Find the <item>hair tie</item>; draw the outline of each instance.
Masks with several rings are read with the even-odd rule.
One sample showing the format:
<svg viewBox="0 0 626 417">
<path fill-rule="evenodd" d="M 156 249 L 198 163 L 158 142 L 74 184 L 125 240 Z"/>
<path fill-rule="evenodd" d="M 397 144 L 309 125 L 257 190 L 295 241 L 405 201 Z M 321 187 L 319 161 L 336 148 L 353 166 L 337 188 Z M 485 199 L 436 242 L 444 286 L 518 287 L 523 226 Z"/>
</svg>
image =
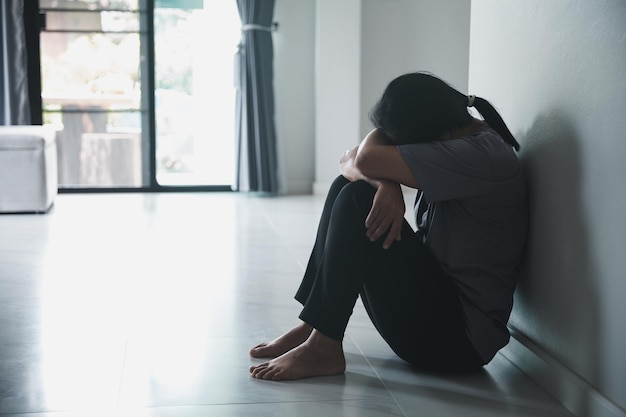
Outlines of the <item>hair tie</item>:
<svg viewBox="0 0 626 417">
<path fill-rule="evenodd" d="M 468 98 L 468 102 L 467 106 L 469 107 L 473 107 L 474 102 L 475 98 L 475 95 L 469 95 Z"/>
</svg>

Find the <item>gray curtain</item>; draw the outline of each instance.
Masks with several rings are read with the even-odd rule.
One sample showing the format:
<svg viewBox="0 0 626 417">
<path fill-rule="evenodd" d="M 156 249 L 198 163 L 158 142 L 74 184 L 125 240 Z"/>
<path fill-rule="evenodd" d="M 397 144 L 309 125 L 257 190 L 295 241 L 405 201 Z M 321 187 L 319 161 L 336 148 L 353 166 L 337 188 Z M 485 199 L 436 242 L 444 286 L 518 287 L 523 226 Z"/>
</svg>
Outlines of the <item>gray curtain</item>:
<svg viewBox="0 0 626 417">
<path fill-rule="evenodd" d="M 276 138 L 274 116 L 273 65 L 272 20 L 275 0 L 236 0 L 242 23 L 242 36 L 237 57 L 238 74 L 236 75 L 238 87 L 237 94 L 236 124 L 237 144 L 237 163 L 236 182 L 233 188 L 240 191 L 257 191 L 273 193 L 278 192 L 278 176 Z"/>
<path fill-rule="evenodd" d="M 24 28 L 23 9 L 23 0 L 0 0 L 0 125 L 29 125 L 31 120 L 28 87 L 28 73 L 26 40 Z"/>
</svg>

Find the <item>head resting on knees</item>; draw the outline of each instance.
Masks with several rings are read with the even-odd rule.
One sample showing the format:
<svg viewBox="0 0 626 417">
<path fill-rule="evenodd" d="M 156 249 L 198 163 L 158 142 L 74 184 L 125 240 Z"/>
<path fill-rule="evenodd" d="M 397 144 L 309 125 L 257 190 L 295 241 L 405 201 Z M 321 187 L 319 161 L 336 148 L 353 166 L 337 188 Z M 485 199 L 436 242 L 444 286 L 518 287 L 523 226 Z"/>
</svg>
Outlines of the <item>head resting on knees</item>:
<svg viewBox="0 0 626 417">
<path fill-rule="evenodd" d="M 519 151 L 519 145 L 494 107 L 487 100 L 473 95 L 468 102 L 468 96 L 458 91 L 439 78 L 429 73 L 423 72 L 414 72 L 402 75 L 396 78 L 389 83 L 380 99 L 375 105 L 370 113 L 370 119 L 375 127 L 383 131 L 395 145 L 401 144 L 431 142 L 439 140 L 448 133 L 466 126 L 475 120 L 468 110 L 468 106 L 473 106 L 490 126 L 499 133 L 505 141 Z"/>
<path fill-rule="evenodd" d="M 440 79 L 428 73 L 416 72 L 402 75 L 396 78 L 389 83 L 380 99 L 375 105 L 370 114 L 370 118 L 375 127 L 380 129 L 396 144 L 430 142 L 438 139 L 447 131 L 463 127 L 473 120 L 467 109 L 467 96 L 459 92 Z"/>
</svg>

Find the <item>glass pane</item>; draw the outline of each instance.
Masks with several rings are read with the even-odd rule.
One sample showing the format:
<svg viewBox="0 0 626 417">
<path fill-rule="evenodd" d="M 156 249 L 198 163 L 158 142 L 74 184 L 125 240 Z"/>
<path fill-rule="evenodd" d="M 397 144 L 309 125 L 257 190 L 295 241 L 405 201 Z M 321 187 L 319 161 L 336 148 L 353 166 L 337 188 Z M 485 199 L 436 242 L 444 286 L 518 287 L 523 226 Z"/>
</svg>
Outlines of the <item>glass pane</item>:
<svg viewBox="0 0 626 417">
<path fill-rule="evenodd" d="M 234 56 L 240 37 L 240 22 L 235 2 L 231 0 L 205 0 L 202 8 L 195 8 L 199 2 L 160 2 L 171 6 L 155 8 L 155 60 L 156 152 L 157 182 L 162 185 L 225 185 L 233 183 L 234 161 L 235 91 L 233 81 Z"/>
<path fill-rule="evenodd" d="M 111 9 L 116 10 L 138 10 L 138 0 L 40 0 L 40 9 L 66 9 L 89 10 Z"/>
<path fill-rule="evenodd" d="M 139 187 L 143 185 L 145 176 L 142 172 L 142 157 L 140 65 L 140 35 L 136 33 L 127 34 L 81 33 L 58 33 L 42 32 L 41 39 L 42 95 L 44 110 L 44 123 L 54 126 L 57 131 L 57 142 L 59 158 L 59 186 L 63 188 L 82 187 L 92 188 L 103 187 Z"/>
<path fill-rule="evenodd" d="M 134 12 L 114 11 L 66 11 L 60 12 L 46 11 L 46 30 L 53 31 L 59 30 L 70 31 L 116 32 L 125 31 L 139 31 L 139 14 Z"/>
<path fill-rule="evenodd" d="M 65 108 L 63 112 L 44 112 L 44 124 L 56 127 L 57 133 L 59 183 L 62 188 L 86 187 L 90 188 L 107 187 L 142 187 L 141 112 L 105 112 L 95 108 L 88 109 L 71 106 Z"/>
<path fill-rule="evenodd" d="M 97 107 L 103 109 L 140 109 L 140 47 L 139 34 L 102 34 L 48 33 L 44 32 L 41 36 L 42 97 L 45 110 L 59 110 L 65 106 L 88 107 Z"/>
</svg>

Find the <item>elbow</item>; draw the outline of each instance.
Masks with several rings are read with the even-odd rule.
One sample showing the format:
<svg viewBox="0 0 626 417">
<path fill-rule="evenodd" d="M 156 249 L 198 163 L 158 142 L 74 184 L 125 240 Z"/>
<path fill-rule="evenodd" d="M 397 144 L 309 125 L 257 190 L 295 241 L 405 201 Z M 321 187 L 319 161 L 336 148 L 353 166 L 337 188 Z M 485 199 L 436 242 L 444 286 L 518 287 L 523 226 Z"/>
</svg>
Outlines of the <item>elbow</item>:
<svg viewBox="0 0 626 417">
<path fill-rule="evenodd" d="M 370 177 L 374 175 L 372 173 L 373 169 L 373 163 L 372 159 L 373 159 L 369 153 L 365 151 L 361 151 L 357 153 L 355 159 L 354 164 L 358 171 L 365 176 Z"/>
</svg>

